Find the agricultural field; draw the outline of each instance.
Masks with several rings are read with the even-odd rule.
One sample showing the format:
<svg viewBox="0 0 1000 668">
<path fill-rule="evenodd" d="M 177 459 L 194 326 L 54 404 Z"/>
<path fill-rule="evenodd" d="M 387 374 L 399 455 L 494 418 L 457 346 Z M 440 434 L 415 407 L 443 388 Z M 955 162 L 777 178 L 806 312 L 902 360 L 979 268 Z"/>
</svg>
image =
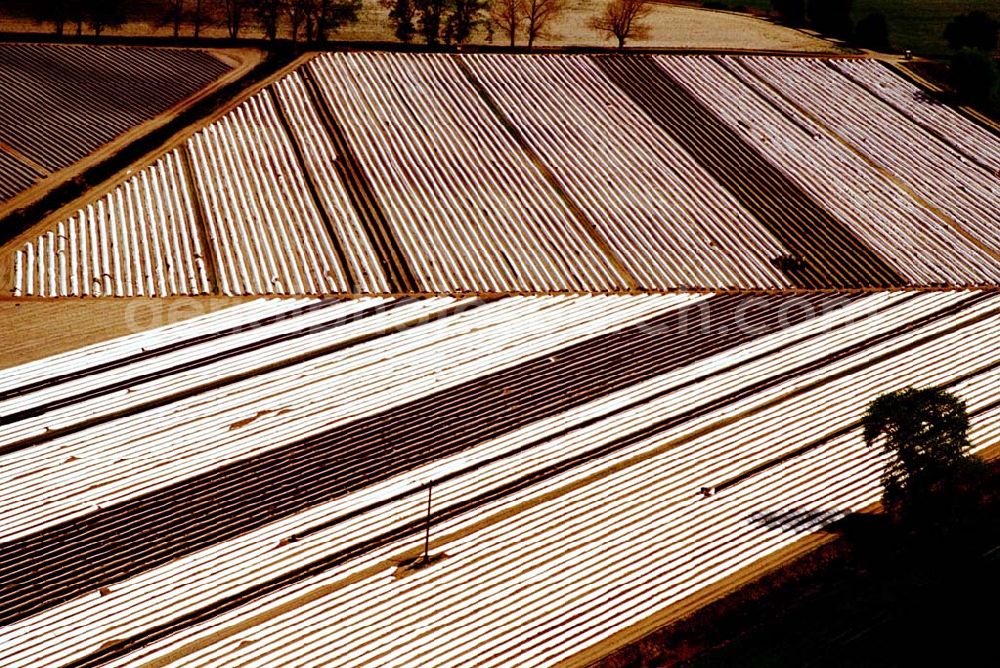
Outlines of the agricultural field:
<svg viewBox="0 0 1000 668">
<path fill-rule="evenodd" d="M 757 56 L 449 55 L 444 54 L 322 53 L 203 128 L 98 199 L 81 202 L 72 218 L 45 223 L 0 252 L 0 277 L 14 296 L 528 294 L 803 288 L 979 287 L 1000 285 L 1000 180 L 1000 136 L 931 98 L 882 64 L 868 59 Z"/>
<path fill-rule="evenodd" d="M 883 454 L 864 445 L 859 420 L 869 400 L 905 385 L 944 387 L 969 403 L 972 440 L 980 449 L 1000 444 L 998 296 L 994 291 L 918 292 L 461 298 L 261 299 L 159 329 L 123 337 L 0 371 L 0 491 L 7 500 L 1 514 L 0 663 L 5 666 L 316 666 L 336 659 L 337 666 L 582 666 L 597 658 L 590 647 L 694 596 L 877 499 Z M 431 489 L 430 564 L 417 569 L 427 524 L 428 485 Z"/>
<path fill-rule="evenodd" d="M 886 455 L 864 442 L 860 421 L 872 399 L 901 387 L 939 387 L 966 401 L 976 450 L 1000 447 L 1000 134 L 930 97 L 882 61 L 832 56 L 348 52 L 310 53 L 0 248 L 0 500 L 0 666 L 7 668 L 413 666 L 583 667 L 813 544 L 831 524 L 877 502 Z M 71 110 L 70 74 L 48 101 L 76 120 L 31 134 L 20 121 L 0 126 L 0 189 L 75 160 L 87 141 L 104 142 L 184 97 L 179 87 L 153 91 L 121 83 L 138 52 L 80 50 L 107 70 L 99 85 L 129 91 L 116 107 L 107 96 L 77 95 L 80 113 Z M 205 52 L 150 49 L 151 82 L 172 66 L 204 70 L 187 95 L 219 78 L 228 66 Z M 43 115 L 44 98 L 5 113 Z"/>
<path fill-rule="evenodd" d="M 123 134 L 169 110 L 219 79 L 232 69 L 232 65 L 200 50 L 129 47 L 0 43 L 0 205 L 38 182 L 66 169 Z"/>
</svg>

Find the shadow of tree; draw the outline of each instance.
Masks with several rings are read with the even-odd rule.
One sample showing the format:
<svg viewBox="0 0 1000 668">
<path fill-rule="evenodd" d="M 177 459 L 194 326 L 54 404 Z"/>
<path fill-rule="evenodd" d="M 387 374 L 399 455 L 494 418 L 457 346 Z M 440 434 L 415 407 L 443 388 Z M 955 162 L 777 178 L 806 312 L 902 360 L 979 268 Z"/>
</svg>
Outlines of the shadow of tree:
<svg viewBox="0 0 1000 668">
<path fill-rule="evenodd" d="M 834 509 L 791 507 L 790 508 L 770 510 L 759 510 L 752 513 L 749 519 L 769 529 L 779 529 L 784 531 L 797 532 L 812 528 L 818 523 L 824 523 L 822 530 L 828 530 L 830 525 L 847 516 L 848 510 Z"/>
<path fill-rule="evenodd" d="M 833 508 L 807 508 L 793 507 L 781 509 L 759 510 L 750 514 L 749 519 L 767 528 L 791 532 L 820 531 L 854 536 L 885 531 L 886 519 L 881 513 L 859 512 Z M 823 525 L 816 529 L 817 524 Z"/>
</svg>

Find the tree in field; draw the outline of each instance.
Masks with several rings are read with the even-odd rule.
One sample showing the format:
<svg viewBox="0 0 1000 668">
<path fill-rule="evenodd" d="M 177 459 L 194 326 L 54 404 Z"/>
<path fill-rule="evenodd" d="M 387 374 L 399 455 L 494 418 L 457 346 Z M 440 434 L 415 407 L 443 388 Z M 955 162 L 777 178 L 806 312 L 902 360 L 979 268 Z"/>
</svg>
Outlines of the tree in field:
<svg viewBox="0 0 1000 668">
<path fill-rule="evenodd" d="M 551 25 L 566 9 L 566 0 L 521 0 L 525 18 L 527 37 L 527 45 L 529 49 L 533 47 L 535 40 L 539 38 L 552 37 Z"/>
<path fill-rule="evenodd" d="M 771 0 L 772 9 L 778 14 L 782 21 L 790 25 L 795 25 L 797 26 L 805 24 L 806 10 L 806 0 Z"/>
<path fill-rule="evenodd" d="M 69 6 L 69 19 L 75 26 L 75 31 L 77 36 L 81 36 L 83 32 L 83 28 L 88 18 L 88 9 L 85 0 L 74 0 Z"/>
<path fill-rule="evenodd" d="M 975 491 L 983 472 L 982 462 L 970 453 L 971 446 L 967 434 L 969 421 L 964 402 L 946 391 L 936 388 L 920 389 L 909 388 L 884 394 L 871 403 L 862 421 L 865 441 L 869 447 L 878 445 L 890 457 L 882 476 L 884 508 L 894 519 L 914 525 L 945 526 L 960 515 Z"/>
<path fill-rule="evenodd" d="M 250 7 L 254 19 L 260 26 L 264 33 L 265 39 L 272 40 L 276 39 L 280 20 L 286 9 L 287 0 L 253 0 Z"/>
<path fill-rule="evenodd" d="M 180 31 L 180 27 L 186 16 L 186 0 L 163 0 L 162 5 L 162 12 L 158 22 L 158 26 L 172 26 L 173 38 L 179 37 Z"/>
<path fill-rule="evenodd" d="M 90 0 L 86 3 L 87 9 L 87 22 L 98 38 L 106 28 L 120 28 L 127 20 L 125 0 Z"/>
<path fill-rule="evenodd" d="M 324 42 L 328 39 L 329 35 L 345 25 L 357 22 L 362 5 L 362 0 L 318 0 L 315 4 L 315 12 L 312 19 L 314 21 L 317 41 Z"/>
<path fill-rule="evenodd" d="M 448 44 L 464 44 L 470 39 L 474 30 L 482 21 L 482 15 L 486 7 L 486 0 L 450 0 L 448 8 L 449 12 L 444 22 L 444 41 Z"/>
<path fill-rule="evenodd" d="M 951 82 L 962 101 L 975 104 L 989 105 L 993 104 L 1000 105 L 1000 72 L 994 61 L 987 53 L 976 49 L 964 48 L 952 57 L 951 66 Z"/>
<path fill-rule="evenodd" d="M 316 15 L 318 0 L 290 0 L 283 5 L 288 17 L 290 26 L 290 35 L 293 42 L 297 42 L 301 29 L 308 23 L 312 23 L 310 17 Z M 312 40 L 312 34 L 307 34 L 306 38 L 308 42 Z M 312 31 L 307 29 L 307 33 L 311 33 Z"/>
<path fill-rule="evenodd" d="M 825 34 L 840 38 L 847 39 L 851 37 L 853 30 L 851 15 L 853 6 L 853 0 L 809 0 L 807 12 L 808 19 L 817 30 Z"/>
<path fill-rule="evenodd" d="M 237 39 L 244 24 L 245 16 L 245 12 L 248 3 L 247 0 L 222 0 L 224 21 L 230 39 Z"/>
<path fill-rule="evenodd" d="M 82 0 L 39 0 L 31 4 L 32 18 L 39 23 L 49 22 L 53 24 L 55 34 L 60 36 L 64 34 L 66 23 L 75 22 L 75 18 L 83 12 Z M 80 27 L 82 33 L 82 18 Z"/>
<path fill-rule="evenodd" d="M 981 11 L 976 11 L 956 17 L 948 23 L 943 34 L 950 47 L 955 50 L 966 48 L 978 49 L 990 53 L 996 49 L 1000 30 L 1000 24 L 986 13 Z"/>
<path fill-rule="evenodd" d="M 414 0 L 416 9 L 418 31 L 428 45 L 435 45 L 439 43 L 440 39 L 442 22 L 446 5 L 446 0 Z"/>
<path fill-rule="evenodd" d="M 196 39 L 200 38 L 202 27 L 212 20 L 212 15 L 210 3 L 206 0 L 194 0 L 193 7 L 191 11 L 190 16 L 193 28 L 193 35 Z"/>
<path fill-rule="evenodd" d="M 618 48 L 623 50 L 626 40 L 631 39 L 642 39 L 648 36 L 650 28 L 644 21 L 651 12 L 651 8 L 647 0 L 609 0 L 602 11 L 590 19 L 588 23 L 589 27 L 609 38 L 617 39 Z"/>
<path fill-rule="evenodd" d="M 889 51 L 890 45 L 888 24 L 884 14 L 878 11 L 869 14 L 856 24 L 854 36 L 854 41 L 858 46 L 881 51 Z"/>
<path fill-rule="evenodd" d="M 501 33 L 509 39 L 509 46 L 514 47 L 517 34 L 525 19 L 521 0 L 493 0 L 490 6 L 489 14 L 492 25 L 499 28 Z"/>
<path fill-rule="evenodd" d="M 416 0 L 380 0 L 381 5 L 389 10 L 389 20 L 394 29 L 395 37 L 405 43 L 411 42 L 416 34 L 415 20 L 417 11 Z"/>
</svg>

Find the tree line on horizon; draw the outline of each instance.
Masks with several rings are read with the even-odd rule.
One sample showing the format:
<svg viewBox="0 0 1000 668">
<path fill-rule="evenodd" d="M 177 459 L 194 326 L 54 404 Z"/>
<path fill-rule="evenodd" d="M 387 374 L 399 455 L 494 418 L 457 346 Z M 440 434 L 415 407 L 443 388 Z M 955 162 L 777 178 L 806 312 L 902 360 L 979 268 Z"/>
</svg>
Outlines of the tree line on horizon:
<svg viewBox="0 0 1000 668">
<path fill-rule="evenodd" d="M 230 39 L 238 39 L 249 30 L 258 29 L 268 41 L 286 37 L 294 42 L 325 42 L 340 28 L 358 21 L 364 0 L 145 0 L 139 3 L 122 0 L 0 0 L 0 12 L 10 15 L 21 15 L 38 23 L 51 25 L 56 35 L 93 33 L 97 37 L 109 29 L 118 29 L 130 21 L 143 20 L 159 27 L 170 27 L 176 39 L 188 28 L 191 37 L 200 38 L 207 27 L 222 26 Z M 568 0 L 374 0 L 388 12 L 388 21 L 395 37 L 406 44 L 419 39 L 429 45 L 460 45 L 468 42 L 477 31 L 484 31 L 489 41 L 499 33 L 512 48 L 521 38 L 529 49 L 534 47 L 537 40 L 556 37 L 551 27 L 567 10 Z M 593 30 L 616 41 L 620 49 L 628 39 L 640 39 L 648 35 L 649 28 L 645 21 L 651 10 L 650 0 L 607 0 L 586 24 Z"/>
</svg>

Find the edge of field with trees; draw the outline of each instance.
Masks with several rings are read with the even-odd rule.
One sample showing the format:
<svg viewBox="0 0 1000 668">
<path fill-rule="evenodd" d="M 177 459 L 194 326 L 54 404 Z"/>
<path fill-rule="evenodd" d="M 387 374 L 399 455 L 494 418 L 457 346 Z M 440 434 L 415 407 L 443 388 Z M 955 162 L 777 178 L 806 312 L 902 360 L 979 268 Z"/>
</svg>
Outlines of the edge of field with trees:
<svg viewBox="0 0 1000 668">
<path fill-rule="evenodd" d="M 597 664 L 604 668 L 752 666 L 847 665 L 989 665 L 988 656 L 1000 661 L 1000 649 L 993 640 L 993 619 L 989 614 L 1000 590 L 1000 461 L 987 462 L 973 453 L 967 434 L 969 422 L 964 402 L 939 388 L 905 389 L 884 394 L 871 403 L 861 422 L 867 444 L 886 453 L 881 506 L 849 515 L 825 530 L 836 538 L 674 622 L 608 655 Z M 985 448 L 996 455 L 997 443 Z"/>
</svg>

